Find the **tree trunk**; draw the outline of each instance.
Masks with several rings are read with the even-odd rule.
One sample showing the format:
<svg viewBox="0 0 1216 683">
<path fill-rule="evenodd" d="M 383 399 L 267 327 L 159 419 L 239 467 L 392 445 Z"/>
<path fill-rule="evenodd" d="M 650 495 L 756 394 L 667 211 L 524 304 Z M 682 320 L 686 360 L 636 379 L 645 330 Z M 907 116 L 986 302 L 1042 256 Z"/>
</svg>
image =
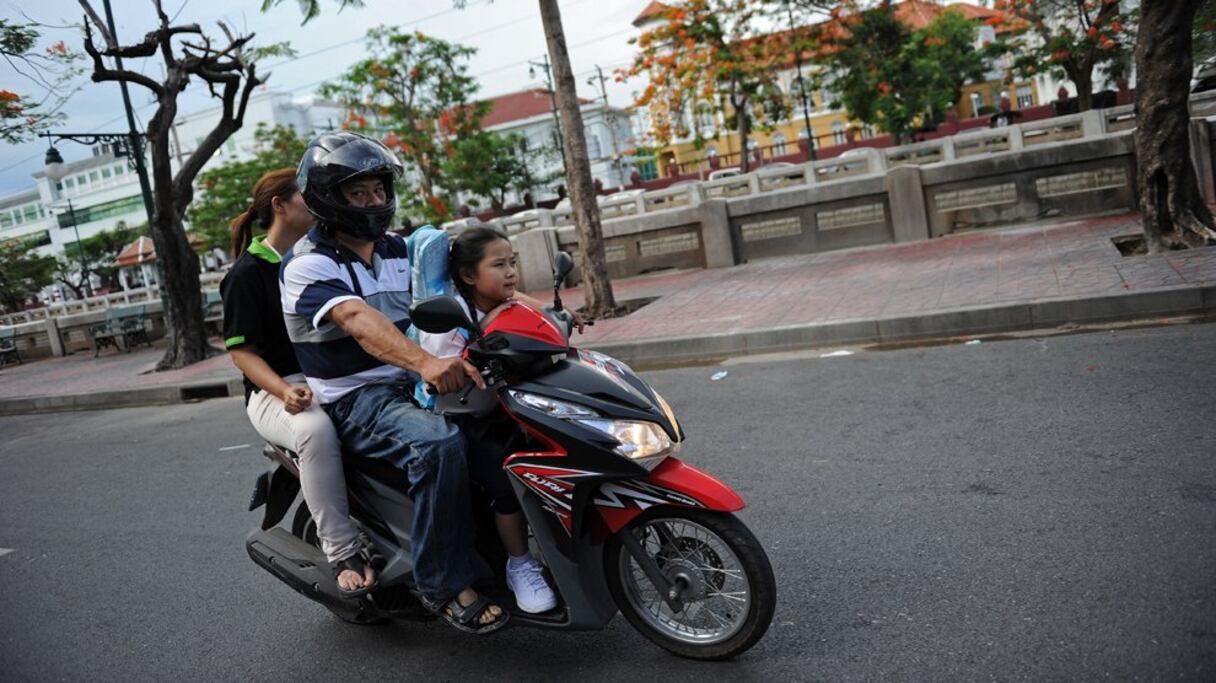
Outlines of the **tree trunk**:
<svg viewBox="0 0 1216 683">
<path fill-rule="evenodd" d="M 1135 58 L 1138 81 L 1135 94 L 1136 128 L 1135 138 L 1139 203 L 1146 242 L 1150 252 L 1216 244 L 1213 215 L 1203 201 L 1190 155 L 1188 93 L 1192 67 L 1192 36 L 1193 20 L 1202 0 L 1178 0 L 1174 2 L 1142 0 L 1139 35 L 1135 48 Z"/>
<path fill-rule="evenodd" d="M 610 317 L 615 309 L 615 300 L 607 272 L 599 211 L 593 186 L 580 108 L 569 58 L 557 0 L 538 0 L 554 75 L 556 100 L 564 142 L 567 184 L 570 192 L 571 207 L 579 238 L 584 291 L 584 311 L 595 317 Z"/>
<path fill-rule="evenodd" d="M 169 345 L 156 370 L 176 369 L 205 359 L 219 352 L 208 344 L 202 309 L 198 258 L 189 244 L 176 203 L 170 160 L 169 127 L 176 113 L 176 90 L 171 90 L 161 97 L 159 108 L 148 123 L 147 138 L 152 165 L 151 169 L 154 211 L 150 230 L 156 253 Z"/>
<path fill-rule="evenodd" d="M 746 108 L 746 104 L 735 108 L 737 131 L 740 139 L 741 151 L 741 158 L 740 169 L 743 174 L 749 173 L 751 164 L 749 144 L 749 124 Z"/>
<path fill-rule="evenodd" d="M 1079 112 L 1091 110 L 1093 101 L 1093 65 L 1078 65 L 1066 69 L 1066 73 L 1077 89 L 1078 108 Z"/>
</svg>

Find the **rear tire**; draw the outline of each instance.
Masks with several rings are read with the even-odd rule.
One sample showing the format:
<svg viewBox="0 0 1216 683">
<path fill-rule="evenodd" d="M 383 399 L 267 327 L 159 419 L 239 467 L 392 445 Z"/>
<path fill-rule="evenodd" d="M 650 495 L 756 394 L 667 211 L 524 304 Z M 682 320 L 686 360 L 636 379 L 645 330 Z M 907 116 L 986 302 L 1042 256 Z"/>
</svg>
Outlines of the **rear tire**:
<svg viewBox="0 0 1216 683">
<path fill-rule="evenodd" d="M 752 647 L 766 632 L 775 611 L 776 585 L 769 560 L 754 535 L 733 514 L 682 508 L 662 507 L 648 510 L 632 522 L 624 533 L 633 533 L 667 578 L 679 577 L 685 609 L 675 614 L 658 597 L 658 592 L 616 535 L 611 539 L 605 557 L 607 583 L 619 609 L 633 626 L 654 643 L 679 656 L 699 660 L 720 660 L 732 658 Z M 672 543 L 665 543 L 659 538 L 661 529 L 673 536 Z M 701 614 L 712 616 L 711 620 L 700 619 Z M 694 625 L 698 620 L 707 627 Z M 647 601 L 647 592 L 655 595 Z"/>
<path fill-rule="evenodd" d="M 374 607 L 368 604 L 367 598 L 358 598 L 358 609 L 340 609 L 327 605 L 323 605 L 339 618 L 348 623 L 359 625 L 375 625 L 387 623 L 391 620 L 380 615 Z M 292 534 L 310 544 L 320 549 L 320 542 L 316 530 L 316 525 L 305 502 L 301 501 L 297 508 L 292 525 Z"/>
</svg>

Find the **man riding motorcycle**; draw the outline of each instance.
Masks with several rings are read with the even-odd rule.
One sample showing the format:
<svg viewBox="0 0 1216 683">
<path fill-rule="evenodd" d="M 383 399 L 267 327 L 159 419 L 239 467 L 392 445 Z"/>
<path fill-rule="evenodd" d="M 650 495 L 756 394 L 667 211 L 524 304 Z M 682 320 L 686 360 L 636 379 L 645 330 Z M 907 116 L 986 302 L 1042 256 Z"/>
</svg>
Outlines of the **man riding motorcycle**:
<svg viewBox="0 0 1216 683">
<path fill-rule="evenodd" d="M 441 417 L 417 407 L 410 399 L 415 382 L 422 380 L 442 393 L 454 392 L 470 381 L 484 388 L 482 377 L 470 364 L 457 358 L 441 359 L 429 355 L 404 335 L 410 324 L 410 267 L 403 239 L 387 232 L 397 207 L 392 183 L 403 171 L 397 158 L 379 142 L 351 132 L 324 133 L 311 142 L 298 169 L 298 185 L 318 224 L 284 257 L 281 274 L 284 317 L 293 346 L 312 391 L 333 420 L 345 449 L 350 453 L 390 463 L 405 472 L 414 509 L 411 530 L 414 580 L 424 604 L 458 629 L 474 633 L 488 633 L 504 626 L 509 614 L 472 589 L 476 571 L 464 441 L 459 432 Z"/>
</svg>

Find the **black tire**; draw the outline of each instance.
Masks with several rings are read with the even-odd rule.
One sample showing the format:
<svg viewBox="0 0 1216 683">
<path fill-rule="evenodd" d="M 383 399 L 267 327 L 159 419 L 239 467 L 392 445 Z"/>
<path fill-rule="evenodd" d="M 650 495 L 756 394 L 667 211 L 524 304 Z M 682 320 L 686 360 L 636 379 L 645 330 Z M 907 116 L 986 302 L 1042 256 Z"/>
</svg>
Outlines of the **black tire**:
<svg viewBox="0 0 1216 683">
<path fill-rule="evenodd" d="M 632 585 L 635 580 L 622 574 L 622 568 L 634 560 L 617 535 L 612 538 L 605 553 L 606 576 L 609 588 L 619 609 L 632 625 L 654 643 L 679 656 L 699 660 L 720 660 L 732 658 L 752 647 L 767 631 L 775 611 L 776 585 L 770 563 L 759 542 L 745 525 L 732 514 L 684 508 L 662 507 L 649 509 L 630 524 L 625 532 L 647 534 L 651 523 L 661 520 L 692 523 L 712 533 L 733 553 L 746 578 L 749 602 L 737 628 L 725 639 L 703 643 L 688 642 L 675 636 L 675 632 L 656 625 L 656 615 L 644 615 L 634 600 L 628 584 Z M 708 557 L 722 559 L 710 550 L 694 550 L 703 561 Z M 714 574 L 701 571 L 708 590 L 711 576 L 724 576 L 725 572 Z M 652 555 L 666 574 L 661 551 Z M 680 537 L 679 542 L 701 543 L 693 538 Z M 720 592 L 725 578 L 714 579 Z M 682 558 L 671 558 L 671 568 Z M 654 588 L 647 578 L 646 585 Z"/>
<path fill-rule="evenodd" d="M 387 623 L 391 620 L 380 615 L 372 605 L 368 604 L 366 599 L 359 599 L 359 609 L 340 609 L 327 605 L 323 605 L 336 616 L 346 622 L 357 625 L 377 625 Z M 298 506 L 292 522 L 292 534 L 313 546 L 320 548 L 320 542 L 316 532 L 316 525 L 305 502 L 301 501 Z"/>
</svg>

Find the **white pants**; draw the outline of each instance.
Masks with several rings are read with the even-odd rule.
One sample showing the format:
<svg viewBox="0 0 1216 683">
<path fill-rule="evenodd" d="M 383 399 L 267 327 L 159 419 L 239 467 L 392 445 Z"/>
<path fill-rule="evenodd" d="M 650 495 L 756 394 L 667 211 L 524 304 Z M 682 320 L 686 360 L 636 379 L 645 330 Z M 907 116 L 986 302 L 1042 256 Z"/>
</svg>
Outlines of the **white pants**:
<svg viewBox="0 0 1216 683">
<path fill-rule="evenodd" d="M 251 394 L 247 408 L 248 417 L 260 436 L 271 443 L 293 450 L 299 457 L 300 480 L 305 500 L 316 524 L 323 551 L 332 563 L 350 556 L 358 549 L 358 530 L 349 517 L 348 501 L 339 441 L 332 421 L 315 399 L 306 410 L 294 415 L 287 413 L 281 399 L 266 391 L 258 390 Z M 303 384 L 306 380 L 301 373 L 283 378 L 290 384 Z"/>
</svg>

